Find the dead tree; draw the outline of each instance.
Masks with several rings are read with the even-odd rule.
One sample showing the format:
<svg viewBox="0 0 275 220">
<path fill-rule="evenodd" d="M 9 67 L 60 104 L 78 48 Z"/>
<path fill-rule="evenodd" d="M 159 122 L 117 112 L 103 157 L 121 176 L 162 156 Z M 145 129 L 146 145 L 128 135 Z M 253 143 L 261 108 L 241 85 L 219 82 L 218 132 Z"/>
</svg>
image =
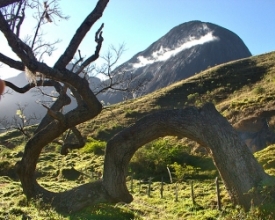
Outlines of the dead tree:
<svg viewBox="0 0 275 220">
<path fill-rule="evenodd" d="M 52 67 L 40 61 L 45 54 L 54 51 L 53 45 L 57 42 L 42 44 L 40 31 L 42 26 L 49 22 L 50 17 L 53 21 L 56 17 L 61 18 L 66 18 L 60 12 L 56 4 L 58 1 L 51 1 L 49 6 L 45 0 L 44 5 L 40 5 L 39 1 L 17 0 L 19 1 L 6 1 L 7 5 L 2 2 L 0 6 L 8 6 L 0 9 L 0 29 L 12 50 L 20 60 L 15 60 L 0 53 L 0 62 L 4 63 L 12 68 L 27 72 L 31 82 L 24 87 L 20 88 L 7 81 L 6 86 L 20 93 L 24 93 L 32 88 L 40 86 L 51 86 L 55 88 L 59 95 L 55 102 L 51 106 L 47 107 L 48 114 L 43 118 L 33 135 L 26 144 L 24 154 L 21 160 L 16 165 L 16 169 L 20 179 L 24 193 L 26 194 L 27 198 L 33 198 L 37 196 L 41 188 L 37 183 L 34 173 L 40 153 L 44 146 L 53 141 L 62 134 L 69 129 L 74 131 L 73 133 L 79 135 L 75 126 L 93 118 L 101 112 L 102 106 L 90 88 L 89 83 L 85 77 L 82 77 L 80 73 L 66 68 L 72 60 L 77 52 L 80 44 L 90 29 L 94 24 L 102 15 L 108 3 L 108 0 L 99 0 L 94 9 L 86 18 L 79 27 L 64 52 Z M 25 11 L 27 7 L 35 9 L 40 9 L 37 13 L 37 25 L 33 36 L 25 41 L 21 40 L 21 36 L 20 28 L 24 21 Z M 78 64 L 80 70 L 84 70 L 87 66 L 98 58 L 103 40 L 102 33 L 103 23 L 95 34 L 96 48 L 94 53 Z M 77 107 L 65 114 L 61 113 L 62 108 L 70 103 L 71 99 L 68 95 L 68 90 L 71 90 L 77 102 Z M 64 153 L 68 146 L 64 146 Z M 80 141 L 80 146 L 84 143 Z"/>
</svg>

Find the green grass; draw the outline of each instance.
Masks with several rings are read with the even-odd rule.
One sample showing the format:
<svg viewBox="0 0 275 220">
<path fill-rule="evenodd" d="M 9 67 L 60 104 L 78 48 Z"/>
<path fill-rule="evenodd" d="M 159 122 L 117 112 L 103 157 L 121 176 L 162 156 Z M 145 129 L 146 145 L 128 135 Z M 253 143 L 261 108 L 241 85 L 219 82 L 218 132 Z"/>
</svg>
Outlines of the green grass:
<svg viewBox="0 0 275 220">
<path fill-rule="evenodd" d="M 84 147 L 80 149 L 80 152 L 83 153 L 93 153 L 97 155 L 103 155 L 105 151 L 106 146 L 106 142 L 102 141 L 96 140 L 90 137 L 89 138 L 88 136 L 87 141 Z"/>
<path fill-rule="evenodd" d="M 191 188 L 190 181 L 186 182 L 169 184 L 165 184 L 164 187 L 163 198 L 160 198 L 160 182 L 154 182 L 152 185 L 153 190 L 149 197 L 143 188 L 140 192 L 138 188 L 134 188 L 134 201 L 128 205 L 124 205 L 124 207 L 128 207 L 138 213 L 140 218 L 145 219 L 206 219 L 211 216 L 216 218 L 222 214 L 217 208 L 217 204 L 215 194 L 215 189 L 216 191 L 214 180 L 210 180 L 200 181 L 192 180 L 193 182 L 195 198 L 195 204 L 193 204 L 190 194 Z M 223 202 L 224 209 L 225 209 L 231 206 L 227 194 L 222 187 L 221 195 Z M 175 190 L 178 189 L 178 197 L 176 200 L 176 195 Z"/>
<path fill-rule="evenodd" d="M 28 216 L 32 219 L 161 219 L 228 219 L 240 219 L 238 216 L 242 219 L 257 219 L 257 212 L 254 211 L 249 214 L 245 213 L 240 209 L 233 208 L 228 195 L 221 181 L 220 183 L 222 210 L 220 212 L 217 208 L 215 179 L 202 179 L 195 175 L 183 181 L 171 183 L 167 180 L 163 187 L 163 199 L 160 195 L 161 182 L 152 180 L 150 196 L 148 196 L 148 184 L 139 184 L 140 180 L 134 179 L 131 187 L 131 181 L 128 177 L 127 185 L 129 190 L 132 190 L 134 201 L 129 204 L 119 204 L 115 205 L 101 204 L 87 208 L 76 213 L 65 215 L 57 212 L 48 205 L 42 203 L 39 199 L 35 201 L 27 202 L 19 182 L 11 177 L 1 175 L 0 178 L 0 219 L 22 219 L 22 216 Z M 41 156 L 38 165 L 38 181 L 44 187 L 52 191 L 58 192 L 66 190 L 78 185 L 95 180 L 97 177 L 91 176 L 91 170 L 96 171 L 102 171 L 103 156 L 99 157 L 93 154 L 81 153 L 75 151 L 64 157 L 60 156 L 58 153 L 44 152 Z M 274 160 L 275 150 L 275 145 L 273 145 L 255 154 L 256 157 L 270 175 L 275 169 Z M 80 173 L 77 178 L 73 179 L 69 176 L 63 175 L 62 170 L 66 169 L 70 170 L 72 166 Z M 195 200 L 195 204 L 192 203 L 191 194 L 191 182 L 193 182 Z M 207 170 L 211 171 L 213 167 L 208 165 Z M 175 192 L 176 188 L 178 191 L 177 202 Z M 173 181 L 178 179 L 173 174 Z M 203 162 L 203 158 L 199 161 Z"/>
<path fill-rule="evenodd" d="M 87 208 L 77 213 L 66 215 L 57 212 L 39 200 L 27 202 L 14 170 L 14 164 L 22 157 L 23 147 L 27 140 L 17 131 L 11 131 L 0 136 L 0 219 L 66 219 L 209 219 L 274 219 L 273 216 L 265 218 L 259 217 L 259 211 L 256 209 L 247 214 L 239 208 L 233 208 L 228 195 L 221 182 L 222 211 L 218 211 L 216 202 L 214 178 L 218 175 L 211 159 L 203 154 L 196 144 L 190 140 L 171 137 L 156 140 L 137 151 L 130 164 L 129 175 L 132 174 L 135 178 L 133 182 L 133 191 L 134 201 L 130 204 L 107 205 L 103 204 Z M 62 156 L 58 153 L 60 147 L 55 144 L 51 144 L 44 149 L 37 165 L 37 179 L 42 186 L 52 191 L 59 192 L 81 184 L 96 180 L 103 169 L 104 148 L 107 141 L 116 133 L 145 115 L 163 109 L 173 109 L 193 105 L 200 105 L 209 101 L 214 102 L 219 112 L 233 124 L 245 117 L 263 112 L 269 113 L 270 127 L 275 127 L 275 116 L 271 114 L 275 103 L 275 52 L 240 60 L 221 65 L 211 68 L 188 79 L 184 80 L 140 98 L 111 106 L 107 106 L 99 116 L 79 126 L 82 133 L 89 137 L 85 147 L 79 151 L 75 150 L 71 152 L 66 156 Z M 268 174 L 275 176 L 275 144 L 261 151 L 254 154 Z M 140 178 L 146 180 L 153 176 L 152 190 L 149 197 L 146 191 L 147 185 L 139 185 Z M 166 166 L 169 165 L 176 183 L 170 184 Z M 160 180 L 162 176 L 166 182 L 164 186 L 163 198 L 160 198 Z M 196 204 L 193 204 L 190 196 L 191 186 L 193 180 Z M 178 198 L 176 202 L 175 193 L 176 186 L 178 190 Z M 131 183 L 129 176 L 127 184 L 130 189 Z M 264 189 L 270 187 L 267 182 Z M 30 127 L 30 132 L 35 128 Z"/>
<path fill-rule="evenodd" d="M 255 156 L 259 162 L 263 167 L 268 174 L 271 175 L 275 176 L 275 145 L 272 145 L 268 147 L 259 152 L 257 152 L 256 151 Z"/>
<path fill-rule="evenodd" d="M 231 123 L 235 123 L 242 118 L 252 114 L 256 114 L 262 111 L 268 111 L 274 109 L 275 98 L 275 52 L 231 62 L 211 68 L 185 80 L 177 82 L 169 86 L 142 97 L 106 107 L 99 116 L 79 126 L 86 134 L 98 140 L 106 141 L 119 131 L 133 123 L 138 119 L 149 113 L 157 111 L 161 109 L 170 109 L 181 108 L 192 105 L 200 106 L 206 102 L 211 102 L 215 103 L 216 107 Z M 270 125 L 275 127 L 275 123 L 271 121 Z"/>
</svg>

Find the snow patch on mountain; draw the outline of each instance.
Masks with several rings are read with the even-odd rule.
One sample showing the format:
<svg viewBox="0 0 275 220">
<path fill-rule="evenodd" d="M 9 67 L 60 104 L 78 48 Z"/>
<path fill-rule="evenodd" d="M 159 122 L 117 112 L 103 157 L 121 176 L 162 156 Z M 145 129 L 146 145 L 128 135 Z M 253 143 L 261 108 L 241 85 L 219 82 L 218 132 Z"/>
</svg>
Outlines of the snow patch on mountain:
<svg viewBox="0 0 275 220">
<path fill-rule="evenodd" d="M 165 48 L 164 49 L 162 45 L 158 51 L 154 51 L 150 57 L 138 56 L 137 58 L 139 62 L 138 63 L 134 63 L 131 65 L 135 68 L 139 68 L 155 62 L 161 62 L 165 61 L 174 56 L 182 51 L 190 48 L 197 45 L 201 45 L 208 42 L 215 41 L 219 40 L 219 38 L 213 35 L 213 32 L 208 32 L 207 34 L 197 39 L 195 37 L 191 37 L 185 42 L 181 44 L 177 47 L 175 49 Z"/>
</svg>

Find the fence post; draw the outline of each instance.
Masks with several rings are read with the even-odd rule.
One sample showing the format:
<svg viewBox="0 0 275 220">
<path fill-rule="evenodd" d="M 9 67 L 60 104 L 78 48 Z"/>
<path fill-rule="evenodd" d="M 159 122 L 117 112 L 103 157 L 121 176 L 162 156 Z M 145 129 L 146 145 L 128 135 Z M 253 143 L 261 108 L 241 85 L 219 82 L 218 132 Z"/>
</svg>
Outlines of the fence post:
<svg viewBox="0 0 275 220">
<path fill-rule="evenodd" d="M 191 181 L 191 194 L 192 204 L 195 205 L 196 204 L 195 200 L 194 191 L 193 185 L 193 181 Z"/>
<path fill-rule="evenodd" d="M 169 167 L 167 166 L 168 173 L 169 175 L 171 185 L 173 182 L 171 173 Z"/>
<path fill-rule="evenodd" d="M 131 185 L 130 186 L 131 192 L 133 192 L 133 175 L 131 175 L 131 183 L 130 181 Z"/>
<path fill-rule="evenodd" d="M 164 183 L 163 182 L 163 177 L 162 175 L 161 181 L 160 194 L 160 196 L 161 200 L 163 198 L 163 194 L 164 186 L 163 188 Z"/>
<path fill-rule="evenodd" d="M 220 195 L 219 183 L 218 178 L 217 176 L 215 180 L 216 186 L 216 190 L 217 200 L 217 204 L 218 210 L 221 210 L 221 206 Z"/>
<path fill-rule="evenodd" d="M 151 188 L 152 178 L 148 178 L 148 187 L 147 194 L 149 198 L 150 196 Z"/>
<path fill-rule="evenodd" d="M 176 183 L 175 186 L 175 202 L 178 202 L 178 183 Z"/>
</svg>

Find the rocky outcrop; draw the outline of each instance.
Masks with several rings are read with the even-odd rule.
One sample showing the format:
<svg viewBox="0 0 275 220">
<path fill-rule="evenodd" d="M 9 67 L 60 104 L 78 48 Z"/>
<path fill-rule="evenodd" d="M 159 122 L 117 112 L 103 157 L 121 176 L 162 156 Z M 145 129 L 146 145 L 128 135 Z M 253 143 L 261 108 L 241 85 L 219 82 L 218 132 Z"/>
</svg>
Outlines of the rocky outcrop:
<svg viewBox="0 0 275 220">
<path fill-rule="evenodd" d="M 260 151 L 269 145 L 275 143 L 275 134 L 271 128 L 269 126 L 267 118 L 258 116 L 252 116 L 246 118 L 235 124 L 233 126 L 240 136 L 241 138 L 246 144 L 251 151 L 252 152 Z"/>
</svg>

